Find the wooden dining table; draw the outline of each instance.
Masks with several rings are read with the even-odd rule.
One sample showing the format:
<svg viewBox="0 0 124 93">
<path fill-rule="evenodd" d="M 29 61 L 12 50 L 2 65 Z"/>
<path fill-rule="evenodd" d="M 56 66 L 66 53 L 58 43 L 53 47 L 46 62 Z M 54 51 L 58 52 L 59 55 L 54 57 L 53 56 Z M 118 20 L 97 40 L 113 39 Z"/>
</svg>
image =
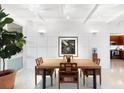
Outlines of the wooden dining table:
<svg viewBox="0 0 124 93">
<path fill-rule="evenodd" d="M 101 66 L 96 64 L 90 59 L 81 59 L 77 58 L 70 61 L 73 63 L 77 63 L 77 67 L 82 69 L 85 70 L 89 69 L 93 71 L 93 88 L 96 89 L 97 88 L 96 75 L 96 70 L 99 69 L 101 70 Z M 50 69 L 59 68 L 60 67 L 60 63 L 62 63 L 67 62 L 65 60 L 58 58 L 51 58 L 44 60 L 44 62 L 40 65 L 41 66 L 39 67 L 43 69 L 42 82 L 42 88 L 45 89 L 46 87 L 46 69 Z"/>
</svg>

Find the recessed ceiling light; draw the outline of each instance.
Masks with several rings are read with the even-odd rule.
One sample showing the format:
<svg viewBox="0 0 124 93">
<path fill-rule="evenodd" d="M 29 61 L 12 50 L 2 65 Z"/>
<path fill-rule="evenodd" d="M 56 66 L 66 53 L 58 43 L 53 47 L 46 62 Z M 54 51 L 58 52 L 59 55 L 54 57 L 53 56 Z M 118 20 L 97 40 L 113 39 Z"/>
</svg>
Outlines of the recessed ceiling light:
<svg viewBox="0 0 124 93">
<path fill-rule="evenodd" d="M 69 20 L 70 18 L 70 16 L 66 16 L 66 19 Z"/>
</svg>

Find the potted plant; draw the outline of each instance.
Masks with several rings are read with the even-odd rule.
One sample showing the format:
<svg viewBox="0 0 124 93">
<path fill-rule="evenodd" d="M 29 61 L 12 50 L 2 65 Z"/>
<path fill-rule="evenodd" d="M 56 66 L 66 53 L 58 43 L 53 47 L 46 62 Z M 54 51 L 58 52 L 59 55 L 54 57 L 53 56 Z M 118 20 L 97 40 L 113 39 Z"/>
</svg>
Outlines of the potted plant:
<svg viewBox="0 0 124 93">
<path fill-rule="evenodd" d="M 5 64 L 6 66 L 5 61 L 6 63 L 5 59 L 9 59 L 14 55 L 15 55 L 20 52 L 22 51 L 23 47 L 23 46 L 25 43 L 26 42 L 23 36 L 23 33 L 22 33 L 15 31 L 7 31 L 7 29 L 5 29 L 5 27 L 6 25 L 11 23 L 13 22 L 13 18 L 8 17 L 9 14 L 6 14 L 3 9 L 0 9 L 0 57 L 2 60 L 0 62 L 4 63 L 3 64 L 2 71 L 0 71 L 0 88 L 14 88 L 15 77 L 16 73 L 14 70 L 5 70 Z"/>
</svg>

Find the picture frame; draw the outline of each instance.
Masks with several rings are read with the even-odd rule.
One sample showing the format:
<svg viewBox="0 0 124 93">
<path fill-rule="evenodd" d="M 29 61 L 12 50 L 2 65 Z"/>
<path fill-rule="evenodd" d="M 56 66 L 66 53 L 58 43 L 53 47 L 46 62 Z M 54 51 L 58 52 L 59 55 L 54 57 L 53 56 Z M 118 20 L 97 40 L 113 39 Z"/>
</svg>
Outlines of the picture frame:
<svg viewBox="0 0 124 93">
<path fill-rule="evenodd" d="M 77 57 L 78 55 L 78 37 L 73 37 L 69 36 L 63 37 L 59 36 L 61 37 L 58 37 L 58 53 L 59 57 L 62 57 L 64 53 L 65 54 L 72 54 L 72 55 Z"/>
</svg>

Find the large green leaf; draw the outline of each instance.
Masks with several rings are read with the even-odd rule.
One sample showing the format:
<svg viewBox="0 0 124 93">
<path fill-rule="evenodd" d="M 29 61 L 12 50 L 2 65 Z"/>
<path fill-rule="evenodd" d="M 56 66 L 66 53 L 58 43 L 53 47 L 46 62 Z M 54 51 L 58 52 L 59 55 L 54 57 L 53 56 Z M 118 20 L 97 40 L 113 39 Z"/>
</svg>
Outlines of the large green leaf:
<svg viewBox="0 0 124 93">
<path fill-rule="evenodd" d="M 23 33 L 22 33 L 15 31 L 10 32 L 5 29 L 4 28 L 5 25 L 8 24 L 12 23 L 13 22 L 13 18 L 6 17 L 9 15 L 7 14 L 2 10 L 0 10 L 0 57 L 4 59 L 7 58 L 11 58 L 11 56 L 17 54 L 15 53 L 19 53 L 23 48 L 23 44 L 24 45 L 26 41 L 25 40 L 23 37 Z"/>
<path fill-rule="evenodd" d="M 25 40 L 24 39 L 20 39 L 20 41 L 19 39 L 17 43 L 16 41 L 16 46 L 20 48 L 22 48 L 25 43 Z"/>
<path fill-rule="evenodd" d="M 8 17 L 7 19 L 6 17 L 3 21 L 3 23 L 8 24 L 12 23 L 14 20 L 13 19 Z"/>
<path fill-rule="evenodd" d="M 3 9 L 1 10 L 0 11 L 0 21 L 4 18 L 8 16 L 9 14 L 4 13 L 3 11 L 5 9 Z"/>
</svg>

